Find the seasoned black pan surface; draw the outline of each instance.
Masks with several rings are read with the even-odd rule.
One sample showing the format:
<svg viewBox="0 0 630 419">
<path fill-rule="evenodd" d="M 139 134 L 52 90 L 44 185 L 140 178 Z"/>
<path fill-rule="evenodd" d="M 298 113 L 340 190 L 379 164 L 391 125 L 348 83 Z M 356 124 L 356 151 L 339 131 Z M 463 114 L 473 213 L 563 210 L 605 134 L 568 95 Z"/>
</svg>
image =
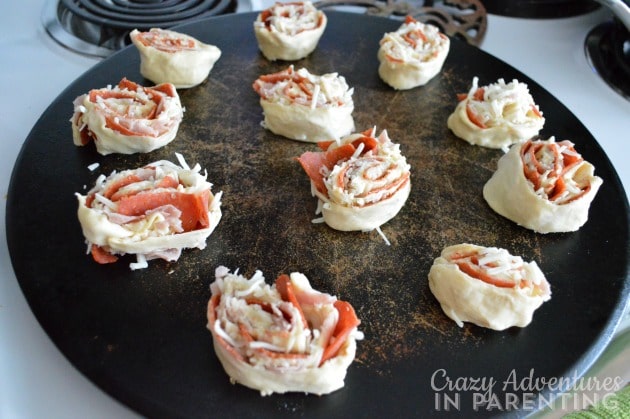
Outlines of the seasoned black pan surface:
<svg viewBox="0 0 630 419">
<path fill-rule="evenodd" d="M 379 80 L 376 53 L 381 35 L 400 26 L 399 20 L 328 11 L 329 25 L 315 52 L 294 64 L 316 74 L 339 72 L 354 89 L 356 131 L 386 129 L 412 165 L 412 193 L 399 215 L 381 228 L 391 243 L 389 247 L 377 233 L 343 233 L 312 222 L 316 207 L 307 178 L 294 158 L 317 146 L 277 137 L 261 127 L 262 111 L 251 83 L 260 75 L 285 69 L 290 63 L 267 61 L 258 51 L 252 28 L 255 13 L 218 17 L 177 28 L 223 51 L 207 82 L 179 93 L 186 110 L 176 141 L 150 154 L 99 156 L 92 145 L 79 148 L 72 144 L 70 122 L 74 98 L 92 89 L 117 84 L 122 77 L 151 86 L 139 73 L 139 55 L 132 46 L 98 64 L 70 85 L 46 110 L 28 136 L 15 166 L 8 195 L 6 224 L 11 259 L 20 285 L 41 326 L 72 364 L 102 389 L 141 414 L 151 417 L 394 417 L 524 415 L 545 401 L 556 388 L 532 389 L 543 398 L 530 404 L 527 388 L 515 389 L 512 385 L 523 378 L 580 377 L 609 341 L 628 296 L 628 203 L 614 169 L 597 142 L 571 112 L 526 75 L 478 49 L 454 39 L 442 72 L 426 86 L 407 91 L 395 91 Z M 210 332 L 206 328 L 206 309 L 215 268 L 221 264 L 249 276 L 260 268 L 270 283 L 281 273 L 303 272 L 316 288 L 351 302 L 362 321 L 364 335 L 343 389 L 326 396 L 293 394 L 262 397 L 255 391 L 231 383 L 214 354 Z M 502 152 L 469 145 L 449 132 L 445 121 L 456 105 L 456 94 L 467 91 L 475 75 L 482 86 L 500 79 L 525 81 L 547 120 L 541 135 L 571 140 L 605 181 L 590 210 L 590 219 L 577 233 L 538 235 L 494 214 L 480 195 Z M 88 255 L 77 217 L 75 192 L 86 193 L 99 174 L 134 168 L 159 159 L 174 160 L 177 152 L 206 169 L 214 191 L 223 191 L 223 218 L 204 250 L 186 250 L 176 264 L 153 260 L 146 270 L 130 271 L 127 257 L 112 265 L 98 265 Z M 460 328 L 444 315 L 428 288 L 427 275 L 433 260 L 445 246 L 464 242 L 505 248 L 527 260 L 536 260 L 552 285 L 553 297 L 537 311 L 529 327 L 497 332 L 470 325 Z M 489 390 L 470 387 L 477 378 L 496 382 Z M 494 396 L 492 405 L 481 403 L 478 392 Z M 92 173 L 87 166 L 97 161 L 101 166 Z"/>
</svg>

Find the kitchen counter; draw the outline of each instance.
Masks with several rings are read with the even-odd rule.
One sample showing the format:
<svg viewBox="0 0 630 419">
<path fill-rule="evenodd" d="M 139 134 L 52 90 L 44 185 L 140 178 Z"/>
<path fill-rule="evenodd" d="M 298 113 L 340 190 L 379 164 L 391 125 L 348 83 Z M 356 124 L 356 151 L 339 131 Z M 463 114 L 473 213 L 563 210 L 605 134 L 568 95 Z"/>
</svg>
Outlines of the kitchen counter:
<svg viewBox="0 0 630 419">
<path fill-rule="evenodd" d="M 0 105 L 0 121 L 3 131 L 0 152 L 4 157 L 0 170 L 0 183 L 4 201 L 0 208 L 2 230 L 0 247 L 0 418 L 31 418 L 52 417 L 75 418 L 136 417 L 136 414 L 105 394 L 76 370 L 57 349 L 39 325 L 28 307 L 11 267 L 6 241 L 5 206 L 11 172 L 22 143 L 39 117 L 56 96 L 77 77 L 99 60 L 68 52 L 49 38 L 39 23 L 44 0 L 29 0 L 10 4 L 11 10 L 0 17 L 0 54 L 3 64 L 0 68 L 0 86 L 4 99 Z M 627 192 L 630 188 L 630 167 L 626 161 L 630 153 L 628 134 L 630 130 L 630 102 L 615 93 L 588 68 L 582 47 L 583 39 L 588 30 L 609 17 L 607 11 L 601 10 L 582 17 L 541 21 L 489 16 L 487 37 L 481 48 L 502 59 L 525 73 L 548 90 L 562 102 L 580 119 L 602 146 L 614 165 Z M 630 362 L 622 360 L 620 365 L 630 366 Z M 628 325 L 627 315 L 623 327 Z"/>
</svg>

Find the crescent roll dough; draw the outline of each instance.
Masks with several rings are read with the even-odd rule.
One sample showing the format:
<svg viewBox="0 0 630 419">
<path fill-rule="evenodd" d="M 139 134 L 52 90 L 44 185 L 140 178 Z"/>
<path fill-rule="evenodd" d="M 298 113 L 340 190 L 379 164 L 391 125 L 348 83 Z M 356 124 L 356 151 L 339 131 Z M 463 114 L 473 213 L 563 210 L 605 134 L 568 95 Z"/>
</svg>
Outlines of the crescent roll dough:
<svg viewBox="0 0 630 419">
<path fill-rule="evenodd" d="M 385 34 L 381 40 L 377 56 L 380 63 L 378 71 L 381 79 L 395 89 L 402 90 L 411 89 L 425 84 L 440 72 L 450 49 L 450 39 L 439 31 L 437 27 L 419 22 L 408 15 L 406 19 L 397 31 Z"/>
<path fill-rule="evenodd" d="M 177 88 L 187 88 L 195 86 L 206 80 L 214 65 L 221 55 L 221 50 L 215 46 L 206 44 L 188 35 L 173 31 L 156 28 L 143 32 L 134 29 L 130 34 L 130 38 L 139 51 L 141 60 L 140 72 L 146 78 L 157 84 L 162 83 L 171 83 Z"/>
<path fill-rule="evenodd" d="M 503 79 L 482 87 L 478 87 L 478 78 L 474 77 L 472 86 L 468 93 L 459 95 L 459 102 L 454 111 L 448 118 L 447 125 L 456 136 L 474 145 L 507 150 L 510 145 L 529 139 L 538 134 L 544 124 L 545 120 L 529 91 L 527 85 L 516 80 L 506 84 Z"/>
<path fill-rule="evenodd" d="M 347 85 L 345 78 L 335 73 L 330 73 L 319 76 L 310 73 L 305 67 L 295 71 L 292 65 L 280 72 L 260 76 L 253 84 L 253 89 L 260 95 L 260 104 L 263 110 L 264 116 L 263 126 L 275 134 L 299 141 L 314 142 L 338 138 L 351 133 L 354 128 L 354 120 L 352 116 L 354 105 L 352 97 L 354 90 Z"/>
<path fill-rule="evenodd" d="M 263 396 L 275 393 L 300 392 L 321 395 L 330 393 L 344 386 L 344 381 L 348 367 L 355 360 L 356 342 L 364 337 L 357 329 L 360 322 L 350 304 L 335 297 L 313 289 L 305 275 L 296 272 L 278 277 L 273 285 L 266 284 L 262 272 L 258 271 L 248 279 L 221 266 L 216 269 L 215 280 L 211 285 L 212 296 L 208 304 L 207 325 L 212 334 L 215 352 L 231 381 L 259 391 Z"/>
<path fill-rule="evenodd" d="M 326 27 L 327 21 L 326 15 L 321 11 L 315 8 L 309 0 L 305 2 L 277 2 L 271 7 L 260 12 L 254 24 L 254 31 L 260 50 L 265 57 L 272 61 L 278 60 L 293 61 L 304 58 L 314 51 Z"/>
<path fill-rule="evenodd" d="M 513 326 L 524 327 L 531 322 L 534 311 L 551 298 L 550 286 L 536 262 L 524 262 L 521 257 L 511 255 L 507 250 L 464 243 L 447 247 L 442 251 L 441 256 L 435 259 L 428 276 L 430 289 L 440 304 L 445 314 L 462 328 L 464 322 L 470 322 L 479 326 L 497 330 L 503 330 Z"/>
<path fill-rule="evenodd" d="M 114 172 L 108 176 L 102 175 L 98 178 L 94 187 L 85 195 L 76 194 L 78 201 L 78 216 L 89 250 L 97 263 L 115 263 L 119 255 L 132 254 L 137 255 L 137 262 L 130 265 L 131 269 L 146 268 L 148 260 L 160 258 L 169 261 L 176 261 L 184 248 L 206 248 L 206 240 L 216 227 L 221 219 L 220 201 L 222 193 L 211 193 L 211 185 L 201 173 L 200 165 L 189 168 L 182 156 L 178 154 L 180 165 L 164 160 L 154 162 L 140 168 Z"/>
<path fill-rule="evenodd" d="M 94 142 L 98 153 L 105 155 L 116 153 L 125 154 L 146 153 L 162 147 L 174 140 L 183 116 L 183 109 L 175 87 L 170 82 L 151 87 L 145 87 L 124 78 L 117 86 L 95 89 L 74 99 L 74 113 L 71 120 L 74 145 L 81 146 Z"/>
<path fill-rule="evenodd" d="M 569 232 L 577 230 L 587 222 L 590 205 L 603 181 L 594 174 L 594 167 L 583 159 L 575 150 L 573 144 L 568 141 L 555 142 L 555 137 L 545 140 L 529 141 L 512 146 L 507 154 L 499 159 L 498 168 L 483 188 L 483 196 L 491 208 L 499 214 L 524 227 L 539 233 Z"/>
<path fill-rule="evenodd" d="M 298 160 L 310 178 L 313 192 L 319 201 L 318 212 L 321 211 L 324 222 L 332 228 L 342 231 L 372 231 L 396 216 L 405 203 L 410 193 L 410 167 L 405 158 L 400 152 L 399 145 L 392 142 L 385 130 L 376 138 L 374 128 L 361 133 L 353 134 L 343 138 L 339 142 L 331 141 L 318 144 L 325 151 L 319 152 L 304 152 Z"/>
</svg>

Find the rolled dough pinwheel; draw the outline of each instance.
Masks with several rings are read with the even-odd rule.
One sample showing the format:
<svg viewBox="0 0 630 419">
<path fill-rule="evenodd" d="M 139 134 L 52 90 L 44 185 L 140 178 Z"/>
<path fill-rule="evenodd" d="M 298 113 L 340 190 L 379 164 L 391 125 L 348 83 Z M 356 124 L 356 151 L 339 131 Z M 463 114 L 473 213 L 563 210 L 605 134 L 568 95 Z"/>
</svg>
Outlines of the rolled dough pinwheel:
<svg viewBox="0 0 630 419">
<path fill-rule="evenodd" d="M 458 95 L 459 102 L 454 111 L 447 119 L 447 125 L 455 135 L 471 144 L 492 148 L 507 150 L 510 145 L 527 140 L 537 135 L 544 125 L 545 119 L 530 93 L 527 85 L 516 80 L 507 83 L 502 79 L 482 87 L 478 87 L 478 78 L 474 76 L 472 86 L 468 93 Z"/>
<path fill-rule="evenodd" d="M 405 21 L 397 31 L 385 34 L 381 40 L 377 56 L 380 63 L 378 71 L 382 80 L 395 89 L 405 90 L 424 85 L 440 72 L 450 49 L 450 39 L 435 26 L 419 22 L 411 16 L 407 16 Z"/>
<path fill-rule="evenodd" d="M 354 107 L 352 96 L 354 90 L 349 88 L 344 77 L 334 73 L 330 73 L 319 76 L 310 73 L 304 68 L 295 71 L 292 65 L 280 72 L 260 76 L 253 84 L 253 89 L 260 95 L 260 102 L 264 115 L 263 126 L 274 133 L 292 139 L 307 142 L 315 142 L 332 139 L 337 139 L 342 136 L 350 134 L 354 128 L 354 121 L 352 114 Z"/>
<path fill-rule="evenodd" d="M 498 168 L 483 188 L 483 196 L 491 208 L 499 214 L 524 227 L 539 233 L 551 233 L 576 231 L 587 222 L 590 205 L 603 182 L 601 178 L 594 175 L 594 167 L 575 151 L 574 144 L 567 140 L 556 142 L 553 136 L 546 140 L 531 140 L 512 146 L 508 152 L 499 159 Z"/>
<path fill-rule="evenodd" d="M 445 314 L 462 328 L 464 322 L 470 322 L 479 326 L 497 330 L 503 330 L 513 326 L 526 327 L 532 320 L 534 311 L 551 298 L 550 287 L 544 275 L 535 261 L 525 263 L 520 256 L 513 256 L 507 250 L 494 247 L 486 247 L 465 243 L 446 247 L 434 261 L 428 275 L 430 289 L 440 304 Z"/>
<path fill-rule="evenodd" d="M 275 393 L 300 392 L 321 395 L 330 393 L 344 386 L 347 369 L 354 359 L 356 351 L 356 341 L 362 339 L 363 335 L 357 328 L 360 322 L 353 308 L 349 303 L 313 289 L 305 275 L 296 272 L 280 275 L 273 285 L 266 284 L 262 272 L 257 270 L 250 280 L 220 265 L 215 272 L 216 279 L 211 285 L 211 296 L 207 309 L 208 328 L 212 334 L 215 352 L 231 381 L 259 391 L 263 396 Z"/>
<path fill-rule="evenodd" d="M 260 51 L 267 59 L 273 61 L 277 60 L 294 61 L 306 57 L 314 51 L 327 25 L 326 15 L 321 11 L 315 8 L 309 0 L 304 2 L 277 2 L 271 7 L 266 9 L 259 13 L 254 23 L 254 31 Z"/>
<path fill-rule="evenodd" d="M 78 201 L 78 217 L 90 252 L 96 262 L 103 264 L 116 262 L 119 256 L 126 254 L 136 255 L 137 261 L 129 265 L 132 270 L 146 268 L 148 260 L 160 258 L 169 261 L 178 261 L 183 248 L 205 248 L 207 239 L 221 220 L 221 191 L 215 195 L 211 192 L 211 185 L 198 164 L 190 169 L 182 156 L 178 154 L 179 165 L 166 160 L 157 161 L 140 168 L 114 172 L 108 176 L 102 175 L 98 178 L 95 185 L 86 195 L 76 194 Z"/>
<path fill-rule="evenodd" d="M 188 35 L 174 31 L 156 28 L 152 28 L 148 31 L 141 32 L 136 29 L 130 33 L 130 38 L 139 51 L 141 60 L 140 69 L 141 75 L 157 84 L 164 83 L 171 83 L 177 88 L 190 88 L 198 85 L 208 78 L 210 72 L 221 55 L 221 50 L 213 45 L 206 44 Z"/>
<path fill-rule="evenodd" d="M 410 177 L 410 166 L 400 151 L 399 145 L 392 142 L 385 130 L 376 138 L 376 127 L 361 133 L 352 134 L 338 141 L 320 142 L 321 152 L 305 152 L 297 159 L 311 180 L 312 192 L 318 199 L 318 212 L 322 213 L 322 221 L 334 229 L 344 231 L 370 231 L 376 229 L 381 235 L 380 226 L 395 217 L 406 202 L 411 188 Z"/>
<path fill-rule="evenodd" d="M 103 155 L 114 153 L 127 154 L 146 153 L 165 146 L 175 138 L 184 113 L 175 86 L 167 83 L 151 87 L 144 87 L 123 77 L 117 86 L 91 90 L 89 93 L 77 97 L 74 102 L 74 113 L 71 120 L 74 145 L 83 146 L 93 141 L 98 152 Z"/>
</svg>

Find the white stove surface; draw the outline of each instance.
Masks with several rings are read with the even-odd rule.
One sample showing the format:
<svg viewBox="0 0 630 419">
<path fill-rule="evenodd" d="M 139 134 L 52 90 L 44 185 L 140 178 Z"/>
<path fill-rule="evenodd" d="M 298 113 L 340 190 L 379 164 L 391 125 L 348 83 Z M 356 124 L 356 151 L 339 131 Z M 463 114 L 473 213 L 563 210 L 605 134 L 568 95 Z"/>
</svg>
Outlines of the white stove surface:
<svg viewBox="0 0 630 419">
<path fill-rule="evenodd" d="M 39 21 L 45 0 L 24 0 L 5 4 L 9 9 L 0 16 L 0 90 L 5 98 L 0 103 L 0 123 L 4 132 L 0 147 L 3 162 L 0 166 L 0 183 L 4 201 L 0 208 L 2 236 L 0 243 L 0 418 L 115 418 L 137 417 L 135 413 L 104 393 L 77 371 L 57 349 L 36 321 L 25 300 L 11 267 L 6 241 L 5 208 L 9 182 L 14 163 L 24 140 L 39 117 L 64 88 L 98 61 L 69 52 L 49 38 Z M 564 19 L 542 20 L 516 19 L 489 15 L 488 30 L 482 49 L 516 67 L 548 90 L 578 117 L 603 147 L 617 171 L 626 191 L 630 190 L 630 166 L 626 160 L 630 155 L 630 102 L 615 93 L 589 69 L 583 50 L 583 39 L 590 29 L 609 18 L 610 14 L 605 9 L 583 16 Z M 252 9 L 257 10 L 265 4 L 256 2 Z M 630 366 L 630 361 L 624 360 L 621 365 Z"/>
</svg>

